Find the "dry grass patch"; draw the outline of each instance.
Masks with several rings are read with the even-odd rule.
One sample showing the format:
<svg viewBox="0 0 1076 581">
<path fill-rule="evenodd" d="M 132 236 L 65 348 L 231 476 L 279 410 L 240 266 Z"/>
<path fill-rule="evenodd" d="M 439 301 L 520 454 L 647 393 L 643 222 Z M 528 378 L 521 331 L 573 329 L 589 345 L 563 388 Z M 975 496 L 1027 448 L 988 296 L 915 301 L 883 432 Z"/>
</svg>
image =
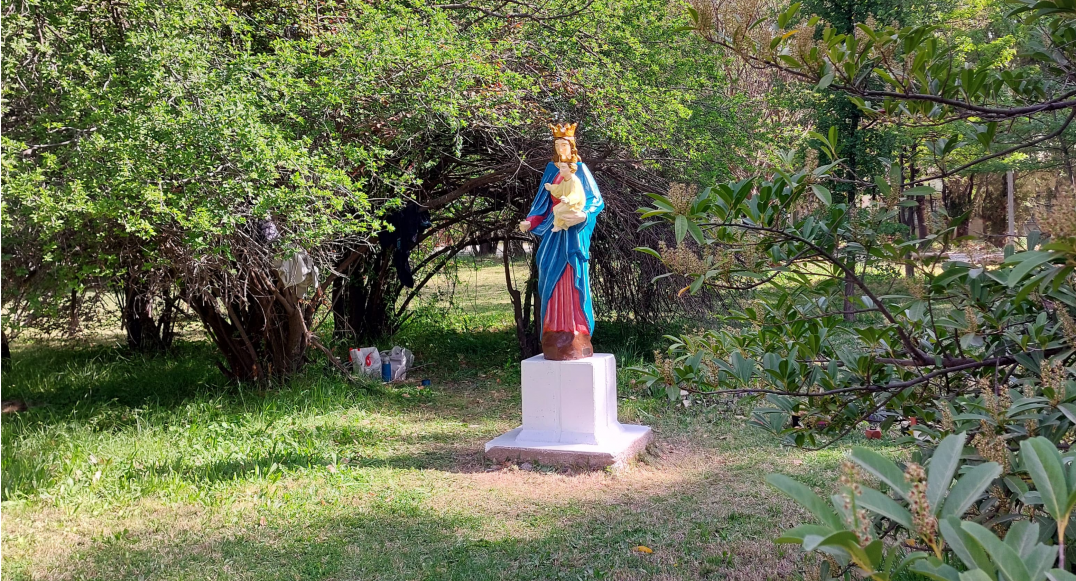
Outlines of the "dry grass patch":
<svg viewBox="0 0 1076 581">
<path fill-rule="evenodd" d="M 334 475 L 324 472 L 287 477 L 273 484 L 249 484 L 231 500 L 215 506 L 145 499 L 116 511 L 80 511 L 77 507 L 24 506 L 5 511 L 4 562 L 16 579 L 182 579 L 208 567 L 213 571 L 204 578 L 235 579 L 286 578 L 276 573 L 289 570 L 295 579 L 364 578 L 411 579 L 425 572 L 431 578 L 452 578 L 465 571 L 479 579 L 549 578 L 506 563 L 534 558 L 538 572 L 599 571 L 608 578 L 735 579 L 788 578 L 799 574 L 800 561 L 791 550 L 776 548 L 770 540 L 800 509 L 732 467 L 744 459 L 734 439 L 686 437 L 659 427 L 658 440 L 646 459 L 624 470 L 574 473 L 489 466 L 476 451 L 485 436 L 462 435 L 451 447 L 467 450 L 445 469 L 353 468 Z M 647 556 L 631 549 L 643 544 L 655 551 Z M 739 426 L 720 426 L 719 431 L 739 432 Z M 382 557 L 371 558 L 370 547 L 378 547 Z M 786 452 L 772 447 L 769 453 L 781 456 Z"/>
</svg>

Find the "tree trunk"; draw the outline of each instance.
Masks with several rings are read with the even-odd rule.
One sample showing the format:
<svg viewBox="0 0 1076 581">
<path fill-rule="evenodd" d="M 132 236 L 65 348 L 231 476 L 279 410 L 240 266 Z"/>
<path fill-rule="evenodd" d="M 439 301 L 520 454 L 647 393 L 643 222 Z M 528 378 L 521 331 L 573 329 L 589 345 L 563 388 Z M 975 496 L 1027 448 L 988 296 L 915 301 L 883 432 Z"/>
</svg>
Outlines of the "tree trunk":
<svg viewBox="0 0 1076 581">
<path fill-rule="evenodd" d="M 975 174 L 968 175 L 968 182 L 966 188 L 962 194 L 964 205 L 964 213 L 972 207 L 972 197 L 974 190 L 974 182 Z M 964 236 L 968 236 L 970 229 L 971 216 L 970 216 L 957 227 L 957 235 L 962 237 Z"/>
<path fill-rule="evenodd" d="M 538 275 L 536 258 L 532 256 L 529 262 L 529 276 L 522 292 L 514 287 L 511 274 L 511 262 L 510 253 L 512 245 L 506 240 L 505 251 L 502 255 L 506 281 L 506 287 L 512 303 L 516 329 L 517 340 L 523 360 L 541 352 L 540 326 L 540 314 L 539 301 L 537 295 L 537 285 Z"/>
<path fill-rule="evenodd" d="M 908 226 L 910 238 L 915 238 L 916 229 L 915 224 L 915 220 L 916 214 L 914 209 L 910 208 L 903 208 L 901 212 L 904 216 L 904 223 Z M 910 255 L 905 262 L 905 278 L 914 278 L 914 262 Z"/>
<path fill-rule="evenodd" d="M 68 327 L 67 332 L 69 336 L 74 336 L 79 334 L 82 330 L 79 315 L 79 306 L 80 298 L 76 289 L 72 289 L 70 293 L 69 302 L 69 308 Z"/>
<path fill-rule="evenodd" d="M 929 236 L 929 232 L 926 217 L 926 197 L 920 196 L 917 201 L 917 205 L 914 209 L 916 213 L 916 219 L 918 230 L 918 236 L 920 240 L 926 239 Z"/>
<path fill-rule="evenodd" d="M 169 292 L 160 297 L 161 305 L 159 316 L 154 316 L 155 295 L 132 275 L 124 282 L 124 295 L 121 313 L 123 326 L 125 330 L 128 347 L 139 352 L 157 352 L 169 349 L 173 343 L 177 300 Z"/>
<path fill-rule="evenodd" d="M 851 322 L 855 320 L 851 298 L 856 288 L 853 276 L 849 273 L 846 273 L 844 279 L 844 299 L 843 303 L 844 319 L 847 322 Z M 849 266 L 854 269 L 855 267 L 855 262 Z"/>
<path fill-rule="evenodd" d="M 928 228 L 926 206 L 927 208 L 927 201 L 926 196 L 917 196 L 916 205 L 912 210 L 914 210 L 917 229 L 918 239 L 922 241 L 917 245 L 918 254 L 918 260 L 921 264 L 924 260 L 925 253 L 929 251 L 930 242 L 926 240 L 930 233 Z M 913 161 L 910 171 L 910 176 L 913 181 L 917 178 L 918 174 Z"/>
<path fill-rule="evenodd" d="M 401 287 L 398 278 L 390 274 L 391 252 L 377 252 L 357 260 L 345 273 L 346 279 L 334 282 L 333 295 L 334 333 L 340 337 L 348 337 L 359 342 L 375 340 L 395 332 L 400 325 L 395 316 L 396 300 L 399 296 Z"/>
<path fill-rule="evenodd" d="M 306 362 L 306 352 L 312 342 L 309 328 L 315 309 L 303 305 L 293 288 L 285 288 L 273 272 L 255 272 L 247 280 L 248 295 L 225 298 L 200 296 L 189 297 L 188 302 L 205 327 L 207 333 L 225 360 L 217 365 L 225 375 L 237 381 L 266 381 L 287 376 L 299 371 Z"/>
<path fill-rule="evenodd" d="M 1072 187 L 1073 191 L 1076 191 L 1076 172 L 1074 172 L 1074 167 L 1071 155 L 1071 149 L 1064 139 L 1063 140 L 1063 135 L 1058 137 L 1058 141 L 1060 145 L 1063 156 L 1063 160 L 1069 182 Z"/>
<path fill-rule="evenodd" d="M 1006 175 L 1007 213 L 1006 244 L 1015 244 L 1017 236 L 1015 221 L 1015 197 L 1014 172 L 1010 169 Z"/>
<path fill-rule="evenodd" d="M 902 206 L 898 206 L 898 219 L 900 223 L 908 228 L 909 234 L 909 238 L 914 238 L 916 230 L 914 222 L 915 218 L 915 212 L 910 208 Z M 895 186 L 900 195 L 898 198 L 902 201 L 906 199 L 903 195 L 905 179 L 904 178 L 904 170 L 906 159 L 905 151 L 903 147 L 898 157 L 898 167 L 899 169 L 897 179 L 898 183 Z M 914 266 L 909 256 L 905 261 L 905 277 L 910 278 L 914 277 Z"/>
</svg>

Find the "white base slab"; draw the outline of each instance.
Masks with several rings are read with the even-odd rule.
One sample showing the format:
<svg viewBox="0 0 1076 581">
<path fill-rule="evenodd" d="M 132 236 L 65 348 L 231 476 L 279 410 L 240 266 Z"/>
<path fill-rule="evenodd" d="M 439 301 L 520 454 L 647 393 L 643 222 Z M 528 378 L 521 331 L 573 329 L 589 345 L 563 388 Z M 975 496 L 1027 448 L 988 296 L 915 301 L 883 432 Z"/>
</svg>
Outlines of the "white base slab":
<svg viewBox="0 0 1076 581">
<path fill-rule="evenodd" d="M 653 437 L 649 426 L 620 424 L 620 431 L 599 444 L 579 444 L 541 443 L 516 439 L 523 428 L 517 428 L 498 437 L 486 444 L 486 456 L 497 462 L 512 460 L 520 462 L 525 461 L 543 465 L 566 466 L 589 468 L 602 468 L 612 466 L 622 466 L 629 462 L 645 449 Z"/>
<path fill-rule="evenodd" d="M 616 364 L 612 354 L 596 354 L 592 357 L 569 361 L 548 361 L 540 354 L 521 363 L 523 425 L 487 443 L 486 455 L 495 461 L 518 460 L 550 465 L 573 465 L 597 468 L 624 463 L 643 450 L 652 437 L 650 427 L 619 424 L 617 417 Z"/>
</svg>

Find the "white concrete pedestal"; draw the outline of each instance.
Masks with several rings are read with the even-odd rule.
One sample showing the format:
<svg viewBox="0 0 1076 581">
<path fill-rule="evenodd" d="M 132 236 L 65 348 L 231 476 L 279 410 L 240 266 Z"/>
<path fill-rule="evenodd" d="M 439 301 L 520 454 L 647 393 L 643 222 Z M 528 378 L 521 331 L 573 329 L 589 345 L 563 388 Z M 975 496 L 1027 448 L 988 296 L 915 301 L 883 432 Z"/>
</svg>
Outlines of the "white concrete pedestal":
<svg viewBox="0 0 1076 581">
<path fill-rule="evenodd" d="M 640 453 L 650 441 L 653 432 L 647 426 L 619 424 L 617 417 L 616 363 L 613 354 L 596 354 L 591 357 L 569 361 L 548 361 L 541 354 L 525 360 L 521 363 L 523 425 L 487 443 L 485 448 L 487 456 L 495 461 L 515 460 L 550 465 L 570 465 L 597 468 L 623 464 Z"/>
</svg>

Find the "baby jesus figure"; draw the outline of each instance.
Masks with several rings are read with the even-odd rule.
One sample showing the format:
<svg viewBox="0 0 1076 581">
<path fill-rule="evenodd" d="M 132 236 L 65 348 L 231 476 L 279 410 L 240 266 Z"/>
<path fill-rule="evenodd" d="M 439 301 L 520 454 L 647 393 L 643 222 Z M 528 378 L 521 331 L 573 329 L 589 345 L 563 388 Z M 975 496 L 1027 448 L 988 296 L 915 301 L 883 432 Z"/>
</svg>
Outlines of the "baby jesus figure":
<svg viewBox="0 0 1076 581">
<path fill-rule="evenodd" d="M 587 215 L 583 212 L 586 200 L 582 183 L 575 173 L 574 164 L 559 162 L 555 164 L 561 172 L 552 184 L 548 183 L 544 186 L 556 200 L 552 207 L 553 219 L 553 225 L 552 232 L 557 232 L 568 228 L 585 220 Z"/>
</svg>

